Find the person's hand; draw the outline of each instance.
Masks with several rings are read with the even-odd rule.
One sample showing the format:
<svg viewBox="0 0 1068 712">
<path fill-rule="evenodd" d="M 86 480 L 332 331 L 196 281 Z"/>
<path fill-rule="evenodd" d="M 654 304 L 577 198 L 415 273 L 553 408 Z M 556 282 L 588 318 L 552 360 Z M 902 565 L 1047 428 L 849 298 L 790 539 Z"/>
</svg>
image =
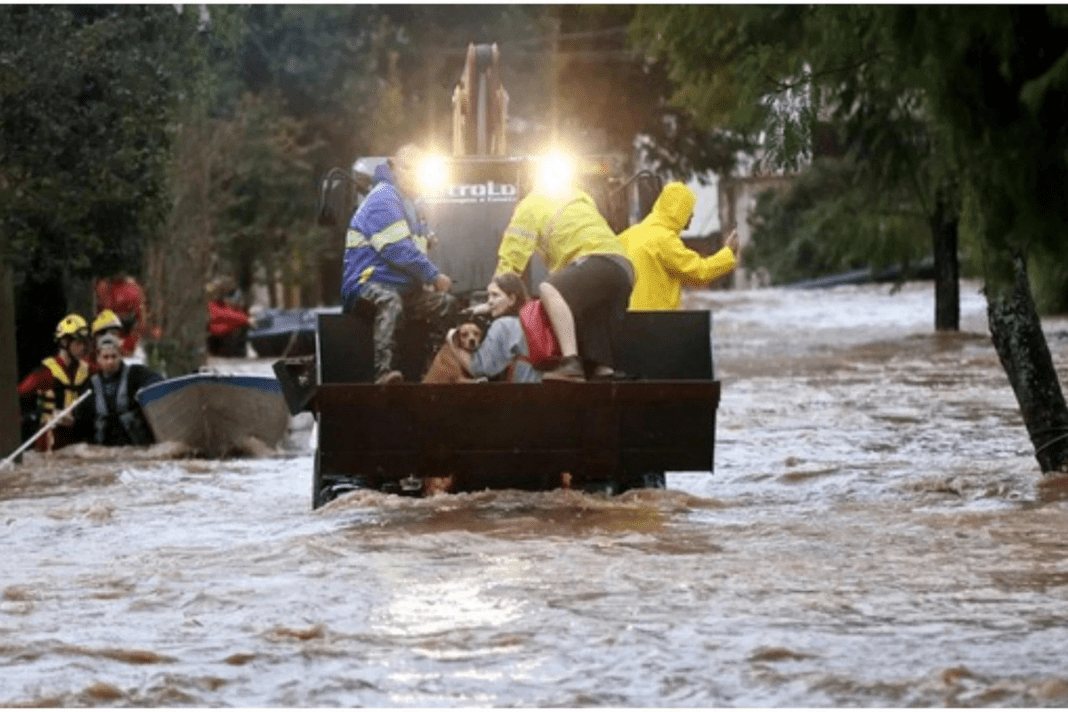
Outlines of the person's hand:
<svg viewBox="0 0 1068 712">
<path fill-rule="evenodd" d="M 58 426 L 69 427 L 74 425 L 75 421 L 73 413 L 67 413 L 56 420 Z"/>
<path fill-rule="evenodd" d="M 736 228 L 731 231 L 725 241 L 724 246 L 729 247 L 734 255 L 737 256 L 739 251 L 739 240 Z"/>
<path fill-rule="evenodd" d="M 448 276 L 442 273 L 439 273 L 433 282 L 433 288 L 440 292 L 447 292 L 451 289 L 452 281 Z"/>
</svg>

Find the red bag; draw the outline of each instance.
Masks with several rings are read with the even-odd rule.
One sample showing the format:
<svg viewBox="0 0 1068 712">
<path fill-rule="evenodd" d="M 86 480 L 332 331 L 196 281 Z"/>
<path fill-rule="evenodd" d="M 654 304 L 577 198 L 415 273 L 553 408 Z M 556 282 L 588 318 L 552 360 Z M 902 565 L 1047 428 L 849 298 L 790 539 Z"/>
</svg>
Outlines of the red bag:
<svg viewBox="0 0 1068 712">
<path fill-rule="evenodd" d="M 519 316 L 527 341 L 529 355 L 527 359 L 533 367 L 544 370 L 555 367 L 562 354 L 557 338 L 540 299 L 528 301 L 520 310 Z"/>
</svg>

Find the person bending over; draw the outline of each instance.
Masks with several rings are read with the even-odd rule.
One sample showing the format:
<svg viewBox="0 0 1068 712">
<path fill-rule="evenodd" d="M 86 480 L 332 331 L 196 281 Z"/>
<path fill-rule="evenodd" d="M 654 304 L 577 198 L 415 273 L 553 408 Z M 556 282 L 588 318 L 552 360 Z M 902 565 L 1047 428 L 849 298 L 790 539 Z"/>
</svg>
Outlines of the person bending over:
<svg viewBox="0 0 1068 712">
<path fill-rule="evenodd" d="M 538 186 L 518 203 L 499 245 L 497 274 L 513 273 L 521 276 L 535 250 L 543 256 L 551 274 L 539 287 L 540 297 L 561 349 L 562 356 L 559 366 L 543 375 L 544 380 L 584 381 L 588 371 L 593 378 L 610 378 L 615 375 L 622 327 L 634 279 L 634 271 L 621 242 L 598 211 L 593 198 L 572 183 L 551 194 Z"/>
</svg>

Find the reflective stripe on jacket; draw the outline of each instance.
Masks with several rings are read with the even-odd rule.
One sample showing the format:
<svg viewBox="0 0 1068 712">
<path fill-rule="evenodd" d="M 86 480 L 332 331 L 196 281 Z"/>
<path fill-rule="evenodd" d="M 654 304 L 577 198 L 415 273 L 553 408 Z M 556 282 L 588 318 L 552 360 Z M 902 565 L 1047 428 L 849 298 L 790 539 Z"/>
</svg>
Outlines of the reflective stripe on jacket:
<svg viewBox="0 0 1068 712">
<path fill-rule="evenodd" d="M 402 292 L 412 290 L 432 282 L 440 272 L 427 256 L 426 228 L 419 220 L 414 206 L 395 186 L 393 177 L 387 165 L 377 167 L 375 174 L 376 184 L 353 215 L 347 232 L 342 291 L 343 300 L 349 294 L 358 293 L 361 285 L 370 280 L 395 286 Z"/>
<path fill-rule="evenodd" d="M 85 389 L 84 386 L 89 376 L 89 368 L 88 363 L 82 360 L 77 360 L 77 366 L 72 380 L 66 369 L 55 357 L 47 357 L 41 362 L 52 374 L 54 381 L 53 389 L 39 393 L 38 400 L 41 414 L 40 421 L 42 425 L 51 420 L 55 413 L 69 407 Z"/>
<path fill-rule="evenodd" d="M 636 311 L 649 310 L 677 310 L 681 303 L 681 285 L 685 283 L 694 286 L 703 285 L 735 268 L 735 256 L 727 246 L 707 258 L 685 246 L 680 234 L 693 212 L 695 198 L 691 190 L 682 183 L 672 182 L 665 186 L 649 214 L 644 220 L 621 233 L 619 237 L 636 272 L 629 308 Z"/>
<path fill-rule="evenodd" d="M 512 272 L 522 274 L 535 250 L 543 256 L 550 271 L 555 272 L 580 257 L 595 254 L 612 254 L 626 256 L 621 243 L 597 208 L 593 198 L 577 188 L 570 196 L 562 199 L 554 199 L 540 192 L 532 192 L 517 204 L 510 222 L 504 232 L 498 253 L 499 259 L 496 273 Z"/>
</svg>

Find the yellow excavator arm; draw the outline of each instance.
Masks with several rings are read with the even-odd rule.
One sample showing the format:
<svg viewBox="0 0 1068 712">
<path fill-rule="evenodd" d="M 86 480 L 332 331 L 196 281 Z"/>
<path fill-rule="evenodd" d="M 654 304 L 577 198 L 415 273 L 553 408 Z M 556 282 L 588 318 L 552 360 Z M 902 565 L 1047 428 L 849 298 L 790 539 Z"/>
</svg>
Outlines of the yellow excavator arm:
<svg viewBox="0 0 1068 712">
<path fill-rule="evenodd" d="M 468 47 L 464 68 L 460 81 L 453 91 L 453 121 L 452 152 L 454 156 L 484 155 L 507 156 L 507 144 L 506 133 L 509 97 L 500 79 L 500 54 L 496 43 L 476 45 L 471 43 Z"/>
</svg>

